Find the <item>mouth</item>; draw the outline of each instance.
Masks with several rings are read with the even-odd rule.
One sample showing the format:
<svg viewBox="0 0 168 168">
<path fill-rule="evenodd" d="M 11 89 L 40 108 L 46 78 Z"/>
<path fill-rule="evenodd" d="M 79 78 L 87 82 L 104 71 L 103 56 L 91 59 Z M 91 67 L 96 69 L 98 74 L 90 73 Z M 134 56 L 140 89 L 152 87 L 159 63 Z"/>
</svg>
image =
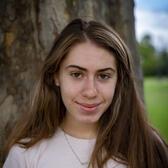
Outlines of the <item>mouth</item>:
<svg viewBox="0 0 168 168">
<path fill-rule="evenodd" d="M 82 103 L 76 102 L 76 104 L 78 104 L 81 109 L 87 112 L 92 112 L 96 111 L 96 110 L 100 104 L 101 103 L 96 103 L 92 104 Z"/>
</svg>

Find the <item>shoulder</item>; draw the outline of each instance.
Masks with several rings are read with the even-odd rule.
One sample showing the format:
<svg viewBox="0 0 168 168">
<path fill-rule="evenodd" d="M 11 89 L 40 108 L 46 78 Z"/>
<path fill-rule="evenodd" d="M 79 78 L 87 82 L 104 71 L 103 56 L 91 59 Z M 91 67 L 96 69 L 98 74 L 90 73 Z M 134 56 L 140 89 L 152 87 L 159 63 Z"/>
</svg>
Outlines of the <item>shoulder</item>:
<svg viewBox="0 0 168 168">
<path fill-rule="evenodd" d="M 24 148 L 21 146 L 17 144 L 13 146 L 10 150 L 5 162 L 3 168 L 19 168 L 34 167 L 39 161 L 39 160 L 43 154 L 48 152 L 48 150 L 52 151 L 53 146 L 59 143 L 56 143 L 56 142 L 59 137 L 56 133 L 53 137 L 47 139 L 43 139 L 36 144 L 29 148 Z M 24 141 L 26 140 L 21 140 Z"/>
<path fill-rule="evenodd" d="M 18 145 L 14 145 L 10 150 L 5 162 L 3 168 L 12 168 L 10 167 L 14 168 L 18 168 L 25 167 L 26 165 L 25 159 L 24 158 L 24 154 L 26 150 L 26 149 L 23 148 Z"/>
</svg>

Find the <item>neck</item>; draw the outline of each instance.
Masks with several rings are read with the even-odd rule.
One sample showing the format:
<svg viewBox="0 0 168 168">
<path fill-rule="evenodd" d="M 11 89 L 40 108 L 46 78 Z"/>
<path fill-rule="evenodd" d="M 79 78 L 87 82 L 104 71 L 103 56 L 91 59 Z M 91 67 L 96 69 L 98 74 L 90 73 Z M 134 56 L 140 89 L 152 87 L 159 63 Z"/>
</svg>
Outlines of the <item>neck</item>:
<svg viewBox="0 0 168 168">
<path fill-rule="evenodd" d="M 91 139 L 96 138 L 97 134 L 97 125 L 95 124 L 82 123 L 76 122 L 71 122 L 65 118 L 62 124 L 61 123 L 61 128 L 68 134 L 74 137 L 84 139 Z"/>
</svg>

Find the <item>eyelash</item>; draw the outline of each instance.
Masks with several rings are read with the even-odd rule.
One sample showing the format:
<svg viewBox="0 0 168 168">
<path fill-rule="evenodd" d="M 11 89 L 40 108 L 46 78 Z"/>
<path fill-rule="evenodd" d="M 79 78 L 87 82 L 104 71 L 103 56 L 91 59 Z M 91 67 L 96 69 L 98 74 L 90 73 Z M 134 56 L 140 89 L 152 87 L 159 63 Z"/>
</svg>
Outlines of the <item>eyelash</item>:
<svg viewBox="0 0 168 168">
<path fill-rule="evenodd" d="M 98 77 L 98 79 L 103 80 L 107 80 L 112 77 L 111 76 L 110 74 L 109 74 L 99 74 Z M 102 77 L 103 77 L 103 78 L 102 79 Z"/>
<path fill-rule="evenodd" d="M 97 76 L 99 80 L 104 80 L 102 81 L 107 80 L 110 78 L 111 78 L 111 74 L 98 74 Z M 84 74 L 80 72 L 74 72 L 70 73 L 71 76 L 76 79 L 81 79 L 82 78 Z"/>
<path fill-rule="evenodd" d="M 79 79 L 83 76 L 83 73 L 79 72 L 73 72 L 69 74 L 74 78 Z"/>
</svg>

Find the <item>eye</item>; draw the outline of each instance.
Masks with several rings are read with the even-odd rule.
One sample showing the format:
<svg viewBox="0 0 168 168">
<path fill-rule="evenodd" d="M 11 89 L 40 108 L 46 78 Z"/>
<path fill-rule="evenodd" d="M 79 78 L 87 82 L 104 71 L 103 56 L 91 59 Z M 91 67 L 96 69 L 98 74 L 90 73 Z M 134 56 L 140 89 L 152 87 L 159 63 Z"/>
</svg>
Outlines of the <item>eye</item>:
<svg viewBox="0 0 168 168">
<path fill-rule="evenodd" d="M 99 80 L 107 80 L 112 77 L 111 76 L 110 74 L 99 74 L 98 77 Z"/>
<path fill-rule="evenodd" d="M 69 74 L 74 78 L 78 79 L 82 78 L 83 74 L 80 72 L 73 72 Z"/>
</svg>

